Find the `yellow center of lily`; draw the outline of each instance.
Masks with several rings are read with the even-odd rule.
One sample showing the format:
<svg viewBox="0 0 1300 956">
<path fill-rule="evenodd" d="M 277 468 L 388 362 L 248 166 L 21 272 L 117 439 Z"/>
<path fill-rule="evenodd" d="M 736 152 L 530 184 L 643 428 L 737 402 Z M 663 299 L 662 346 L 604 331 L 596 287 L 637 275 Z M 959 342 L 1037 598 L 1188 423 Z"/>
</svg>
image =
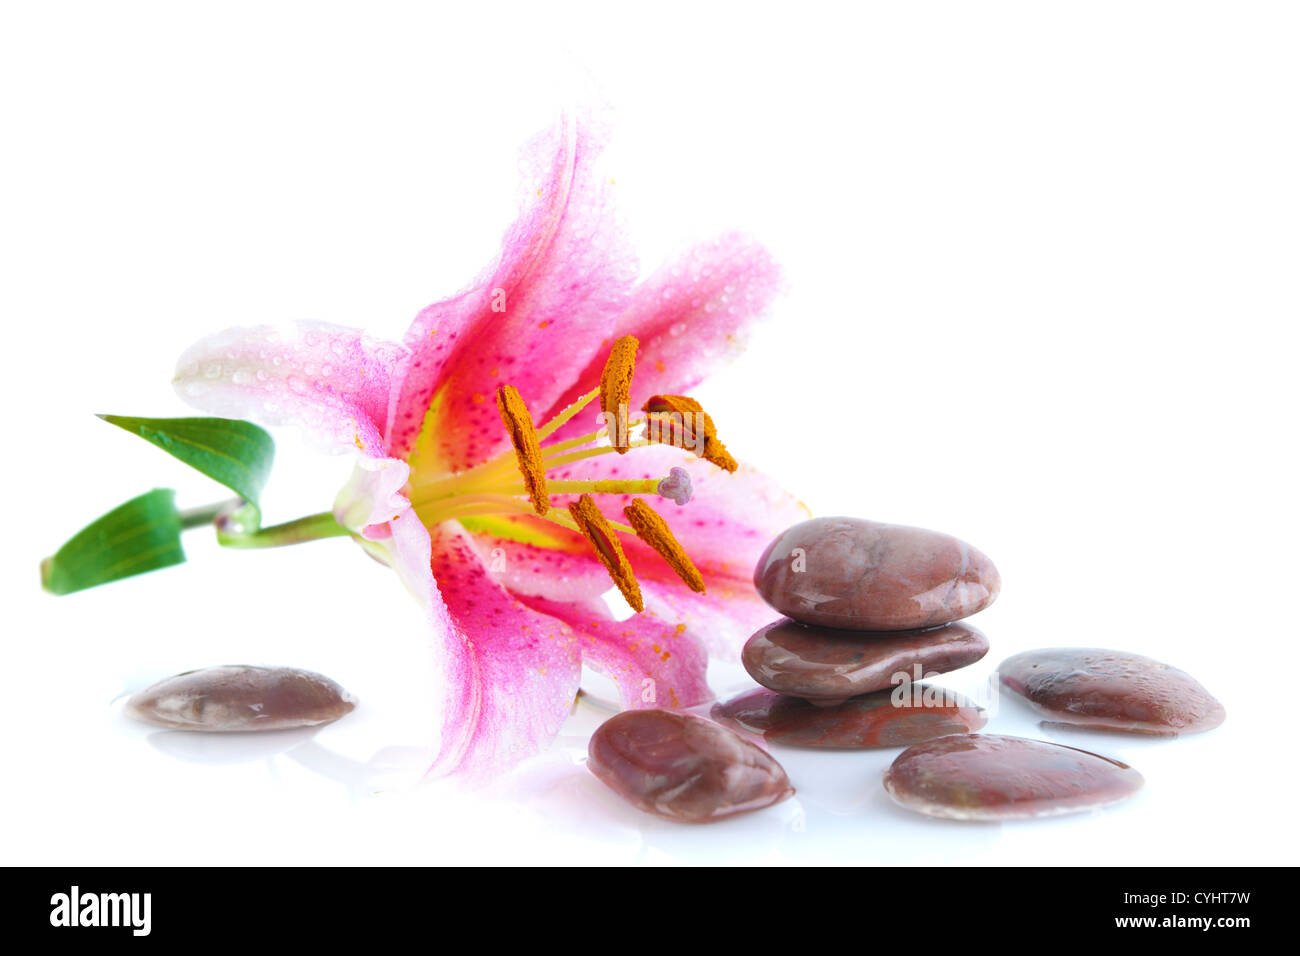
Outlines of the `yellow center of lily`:
<svg viewBox="0 0 1300 956">
<path fill-rule="evenodd" d="M 719 440 L 712 420 L 697 402 L 684 396 L 655 395 L 644 406 L 645 417 L 628 422 L 628 397 L 637 347 L 636 339 L 627 335 L 615 342 L 605 366 L 600 387 L 580 397 L 541 427 L 536 427 L 518 391 L 506 384 L 497 389 L 497 406 L 513 448 L 474 467 L 452 475 L 426 476 L 413 467 L 408 492 L 417 515 L 426 526 L 492 515 L 531 515 L 584 535 L 628 603 L 638 612 L 644 609 L 640 589 L 616 535 L 634 534 L 659 553 L 690 588 L 703 593 L 704 580 L 661 516 L 640 498 L 623 510 L 629 524 L 609 521 L 598 509 L 590 495 L 657 494 L 683 503 L 690 495 L 689 480 L 682 468 L 663 478 L 616 480 L 550 480 L 546 473 L 574 462 L 605 454 L 621 453 L 658 443 L 688 448 L 727 471 L 738 467 Z M 590 403 L 599 399 L 605 424 L 589 434 L 547 444 L 546 440 Z M 551 507 L 551 495 L 581 495 L 566 511 Z"/>
</svg>

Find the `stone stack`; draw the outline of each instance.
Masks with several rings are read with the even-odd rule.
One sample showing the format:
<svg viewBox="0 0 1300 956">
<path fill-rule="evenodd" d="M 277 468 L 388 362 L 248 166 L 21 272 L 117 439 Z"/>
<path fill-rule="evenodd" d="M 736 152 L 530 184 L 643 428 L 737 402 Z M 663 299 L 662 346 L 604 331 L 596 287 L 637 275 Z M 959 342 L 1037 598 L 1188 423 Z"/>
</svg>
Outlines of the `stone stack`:
<svg viewBox="0 0 1300 956">
<path fill-rule="evenodd" d="M 773 743 L 819 747 L 890 747 L 976 730 L 985 725 L 985 712 L 975 704 L 919 682 L 921 677 L 953 671 L 982 659 L 990 647 L 984 634 L 962 620 L 991 605 L 1001 589 L 998 570 L 982 552 L 951 536 L 928 530 L 845 517 L 812 518 L 787 530 L 770 544 L 756 566 L 754 581 L 760 595 L 784 617 L 760 629 L 746 644 L 741 659 L 748 673 L 766 689 L 717 705 L 713 718 L 761 735 Z"/>
</svg>

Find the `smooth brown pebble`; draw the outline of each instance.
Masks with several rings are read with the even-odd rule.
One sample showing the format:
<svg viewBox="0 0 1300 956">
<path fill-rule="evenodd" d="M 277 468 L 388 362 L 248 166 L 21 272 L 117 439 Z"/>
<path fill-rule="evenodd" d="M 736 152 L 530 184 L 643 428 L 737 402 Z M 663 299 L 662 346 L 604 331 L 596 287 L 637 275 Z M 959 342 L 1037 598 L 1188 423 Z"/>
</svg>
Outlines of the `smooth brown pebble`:
<svg viewBox="0 0 1300 956">
<path fill-rule="evenodd" d="M 978 705 L 939 687 L 910 683 L 904 687 L 858 696 L 831 707 L 817 706 L 801 698 L 787 696 L 768 690 L 757 690 L 715 705 L 710 713 L 716 721 L 763 736 L 771 744 L 801 747 L 861 749 L 906 746 L 945 735 L 970 733 L 984 727 L 987 715 Z"/>
<path fill-rule="evenodd" d="M 1050 816 L 1093 809 L 1117 803 L 1133 795 L 1144 784 L 1142 775 L 1126 764 L 1089 752 L 1042 741 L 1001 735 L 970 734 L 943 737 L 910 747 L 897 757 L 885 774 L 884 787 L 899 805 L 927 815 L 957 820 L 988 821 Z"/>
<path fill-rule="evenodd" d="M 753 582 L 764 600 L 782 614 L 806 624 L 863 631 L 909 630 L 943 625 L 976 613 L 991 604 L 1000 591 L 1000 577 L 990 558 L 959 539 L 939 532 L 848 517 L 823 517 L 803 522 L 786 530 L 767 547 L 756 566 Z"/>
<path fill-rule="evenodd" d="M 166 727 L 197 731 L 220 732 L 270 731 L 317 725 L 336 720 L 355 709 L 355 699 L 335 682 L 319 674 L 297 668 L 226 665 L 186 672 L 166 679 L 132 696 L 126 704 L 126 713 L 139 720 Z"/>
<path fill-rule="evenodd" d="M 783 618 L 758 630 L 747 642 L 742 652 L 742 664 L 758 684 L 781 693 L 813 700 L 837 701 L 897 685 L 901 673 L 908 681 L 955 670 L 979 661 L 987 652 L 990 644 L 982 631 L 963 623 L 916 631 L 859 632 L 805 625 Z"/>
<path fill-rule="evenodd" d="M 1142 655 L 1107 649 L 1074 647 L 1033 650 L 1012 656 L 998 667 L 1001 684 L 1025 699 L 1042 715 L 1051 720 L 1089 728 L 1153 735 L 1172 735 L 1203 732 L 1219 726 L 1227 716 L 1224 707 L 1199 682 L 1181 670 Z"/>
<path fill-rule="evenodd" d="M 639 809 L 680 822 L 709 822 L 774 805 L 795 793 L 782 766 L 763 750 L 729 730 L 703 718 L 677 712 L 653 709 L 625 711 L 604 722 L 590 737 L 588 767 L 608 787 Z"/>
</svg>

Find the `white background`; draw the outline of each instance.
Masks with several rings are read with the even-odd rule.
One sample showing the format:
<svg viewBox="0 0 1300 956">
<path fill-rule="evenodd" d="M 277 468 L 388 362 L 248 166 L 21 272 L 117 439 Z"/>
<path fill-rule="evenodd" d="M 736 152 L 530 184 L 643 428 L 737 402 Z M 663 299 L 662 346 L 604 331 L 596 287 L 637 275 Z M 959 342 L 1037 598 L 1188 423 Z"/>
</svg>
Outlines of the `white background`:
<svg viewBox="0 0 1300 956">
<path fill-rule="evenodd" d="M 1294 5 L 1258 3 L 917 3 L 722 7 L 666 4 L 548 4 L 475 13 L 427 4 L 5 4 L 0 22 L 0 254 L 7 448 L 3 472 L 4 728 L 1 854 L 5 863 L 481 862 L 1276 863 L 1294 861 L 1296 597 L 1296 334 L 1300 240 L 1300 26 Z M 514 209 L 516 148 L 592 77 L 618 111 L 616 179 L 647 267 L 692 239 L 737 226 L 756 232 L 786 265 L 790 290 L 749 352 L 700 391 L 734 451 L 779 477 L 819 514 L 847 513 L 947 530 L 976 544 L 1000 564 L 1004 594 L 977 622 L 994 643 L 988 659 L 944 683 L 975 690 L 1003 657 L 1036 646 L 1085 643 L 1144 652 L 1192 672 L 1227 705 L 1228 721 L 1215 733 L 1173 741 L 1042 730 L 1009 700 L 988 729 L 1058 739 L 1132 761 L 1149 781 L 1139 799 L 1105 814 L 1005 826 L 937 823 L 893 807 L 878 782 L 893 753 L 780 753 L 800 796 L 766 812 L 712 827 L 681 828 L 643 816 L 610 796 L 579 763 L 597 712 L 579 711 L 552 752 L 483 794 L 417 784 L 432 689 L 419 614 L 395 579 L 343 539 L 262 554 L 222 552 L 201 533 L 186 535 L 190 564 L 58 600 L 38 590 L 37 561 L 94 516 L 154 485 L 176 487 L 185 506 L 221 497 L 220 489 L 90 414 L 185 415 L 169 384 L 176 356 L 195 338 L 230 325 L 315 317 L 397 337 L 420 306 L 459 289 L 491 258 Z M 113 699 L 172 672 L 222 662 L 283 663 L 323 670 L 362 698 L 355 714 L 317 734 L 200 740 L 126 723 Z M 284 433 L 266 505 L 271 522 L 328 507 L 349 463 L 319 457 Z M 719 668 L 716 689 L 745 683 Z"/>
</svg>

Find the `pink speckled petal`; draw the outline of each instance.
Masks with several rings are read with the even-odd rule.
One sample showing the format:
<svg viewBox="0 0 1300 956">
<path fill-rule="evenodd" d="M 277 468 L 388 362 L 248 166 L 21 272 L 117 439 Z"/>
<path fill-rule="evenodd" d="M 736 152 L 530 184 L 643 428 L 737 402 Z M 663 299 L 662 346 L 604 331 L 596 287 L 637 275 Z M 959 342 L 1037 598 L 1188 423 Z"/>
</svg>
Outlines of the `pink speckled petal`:
<svg viewBox="0 0 1300 956">
<path fill-rule="evenodd" d="M 433 528 L 431 569 L 453 626 L 439 655 L 447 699 L 439 753 L 430 769 L 435 775 L 458 774 L 471 783 L 504 772 L 549 744 L 572 708 L 579 685 L 581 645 L 566 623 L 522 605 L 488 575 L 464 532 L 451 522 Z"/>
<path fill-rule="evenodd" d="M 471 545 L 468 534 L 450 521 L 429 531 L 410 508 L 388 523 L 391 535 L 375 543 L 430 618 L 433 657 L 442 683 L 438 753 L 429 771 L 435 775 L 457 775 L 467 784 L 483 783 L 548 745 L 571 709 L 579 685 L 581 648 L 567 624 L 522 605 L 489 577 Z"/>
<path fill-rule="evenodd" d="M 582 602 L 598 597 L 612 587 L 610 577 L 583 536 L 532 516 L 522 515 L 497 517 L 504 527 L 515 529 L 508 534 L 471 533 L 469 537 L 482 562 L 496 582 L 520 597 L 549 599 L 554 602 Z"/>
<path fill-rule="evenodd" d="M 477 280 L 480 284 L 450 299 L 432 304 L 419 312 L 403 339 L 410 351 L 394 374 L 394 387 L 391 393 L 386 417 L 385 438 L 388 449 L 396 457 L 406 457 L 413 449 L 435 394 L 444 382 L 448 368 L 461 345 L 470 338 L 476 323 L 490 321 L 490 275 Z M 444 463 L 441 469 L 451 471 L 451 467 Z"/>
<path fill-rule="evenodd" d="M 233 328 L 204 338 L 184 352 L 178 362 L 174 385 L 183 400 L 209 413 L 250 420 L 265 425 L 293 425 L 301 427 L 309 441 L 333 450 L 361 450 L 370 456 L 384 456 L 382 433 L 389 400 L 390 371 L 406 353 L 403 346 L 370 339 L 360 331 L 322 323 L 302 322 L 280 327 Z"/>
<path fill-rule="evenodd" d="M 777 615 L 757 594 L 751 582 L 706 575 L 707 592 L 703 594 L 694 593 L 679 582 L 663 580 L 652 583 L 642 582 L 647 611 L 652 611 L 664 620 L 699 636 L 710 653 L 723 660 L 736 662 L 745 643 L 756 630 L 772 621 Z"/>
<path fill-rule="evenodd" d="M 708 655 L 699 638 L 685 626 L 679 626 L 648 610 L 621 621 L 615 621 L 602 600 L 565 604 L 532 598 L 524 600 L 532 607 L 568 623 L 581 641 L 583 662 L 616 681 L 624 709 L 659 707 L 677 709 L 693 706 L 713 699 L 706 680 Z"/>
<path fill-rule="evenodd" d="M 421 312 L 406 337 L 412 356 L 391 411 L 389 446 L 394 456 L 403 458 L 412 447 L 431 402 L 438 408 L 430 455 L 448 469 L 459 469 L 490 456 L 508 443 L 492 397 L 502 381 L 514 385 L 532 410 L 548 409 L 608 340 L 616 318 L 626 306 L 637 266 L 613 214 L 613 182 L 598 162 L 607 135 L 592 116 L 570 115 L 525 148 L 524 161 L 529 171 L 521 216 L 506 234 L 500 260 L 469 292 Z"/>
<path fill-rule="evenodd" d="M 457 775 L 464 784 L 475 785 L 506 771 L 550 742 L 572 707 L 579 684 L 581 651 L 566 624 L 523 606 L 488 578 L 461 529 L 449 522 L 429 531 L 410 510 L 390 522 L 391 537 L 377 544 L 409 590 L 426 609 L 431 627 L 431 647 L 442 684 L 437 755 L 428 771 L 435 775 Z"/>
<path fill-rule="evenodd" d="M 663 266 L 636 287 L 630 304 L 617 319 L 614 336 L 633 335 L 640 341 L 630 403 L 635 411 L 653 394 L 684 394 L 743 350 L 748 331 L 767 310 L 781 286 L 781 271 L 765 248 L 743 235 L 729 234 L 693 248 L 686 255 Z M 596 385 L 606 356 L 601 352 L 549 412 L 547 418 Z M 591 431 L 591 416 L 583 415 L 556 434 L 562 438 Z"/>
</svg>

